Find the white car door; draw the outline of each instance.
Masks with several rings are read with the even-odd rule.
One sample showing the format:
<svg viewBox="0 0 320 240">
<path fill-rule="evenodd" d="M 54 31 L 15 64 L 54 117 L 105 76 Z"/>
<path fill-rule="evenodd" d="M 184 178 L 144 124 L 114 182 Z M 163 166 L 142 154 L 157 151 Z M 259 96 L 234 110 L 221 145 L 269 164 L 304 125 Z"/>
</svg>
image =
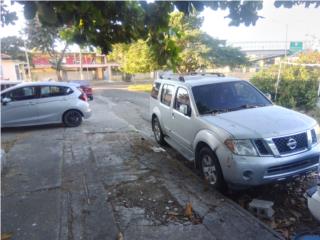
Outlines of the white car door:
<svg viewBox="0 0 320 240">
<path fill-rule="evenodd" d="M 73 92 L 71 88 L 63 86 L 51 86 L 47 85 L 49 86 L 40 86 L 39 91 L 39 97 L 40 95 L 39 102 L 39 119 L 40 123 L 44 124 L 51 123 L 58 123 L 62 122 L 62 116 L 65 110 L 68 109 L 68 103 L 69 95 Z"/>
<path fill-rule="evenodd" d="M 23 87 L 12 90 L 1 95 L 1 102 L 2 100 L 1 109 L 1 126 L 4 127 L 32 125 L 38 124 L 39 119 L 37 101 L 36 87 L 32 86 L 28 87 Z M 8 100 L 8 102 L 3 102 L 4 99 Z"/>
</svg>

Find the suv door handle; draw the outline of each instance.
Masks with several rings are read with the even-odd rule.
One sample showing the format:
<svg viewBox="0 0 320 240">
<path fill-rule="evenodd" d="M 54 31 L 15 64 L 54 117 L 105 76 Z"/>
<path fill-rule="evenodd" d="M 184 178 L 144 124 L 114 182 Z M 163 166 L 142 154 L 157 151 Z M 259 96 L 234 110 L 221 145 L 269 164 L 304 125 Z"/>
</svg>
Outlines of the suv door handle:
<svg viewBox="0 0 320 240">
<path fill-rule="evenodd" d="M 31 105 L 35 105 L 36 103 L 32 101 L 28 103 Z"/>
</svg>

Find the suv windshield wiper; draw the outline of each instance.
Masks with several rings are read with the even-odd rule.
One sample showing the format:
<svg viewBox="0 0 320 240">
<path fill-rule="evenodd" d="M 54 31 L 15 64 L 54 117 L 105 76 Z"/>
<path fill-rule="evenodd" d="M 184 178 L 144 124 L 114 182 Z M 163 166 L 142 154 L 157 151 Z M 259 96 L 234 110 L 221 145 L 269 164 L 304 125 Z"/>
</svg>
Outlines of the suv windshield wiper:
<svg viewBox="0 0 320 240">
<path fill-rule="evenodd" d="M 208 110 L 203 112 L 202 114 L 215 114 L 227 112 L 230 110 L 228 109 L 211 109 L 213 110 Z"/>
<path fill-rule="evenodd" d="M 254 108 L 266 106 L 267 105 L 262 104 L 258 105 L 260 104 L 253 105 L 255 104 L 246 104 L 236 107 L 227 109 L 230 111 L 234 111 L 244 109 Z"/>
</svg>

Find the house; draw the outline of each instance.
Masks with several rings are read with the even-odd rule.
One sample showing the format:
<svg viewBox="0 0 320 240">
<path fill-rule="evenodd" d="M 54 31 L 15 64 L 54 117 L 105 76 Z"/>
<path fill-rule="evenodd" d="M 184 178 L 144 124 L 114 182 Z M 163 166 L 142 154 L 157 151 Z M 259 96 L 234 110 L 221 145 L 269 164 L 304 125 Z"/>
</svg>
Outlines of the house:
<svg viewBox="0 0 320 240">
<path fill-rule="evenodd" d="M 70 80 L 113 80 L 112 68 L 119 65 L 115 63 L 108 63 L 105 55 L 89 52 L 81 53 L 81 59 L 79 53 L 66 53 L 62 60 L 61 73 L 63 80 L 67 81 Z M 32 66 L 31 71 L 32 79 L 36 81 L 45 81 L 50 79 L 57 80 L 56 70 L 54 67 L 54 60 L 48 54 L 38 53 L 32 53 Z"/>
<path fill-rule="evenodd" d="M 22 80 L 26 80 L 25 65 L 25 63 L 19 60 L 13 60 L 9 55 L 1 53 L 0 68 L 0 80 L 10 80 L 14 81 L 17 80 L 21 81 Z"/>
</svg>

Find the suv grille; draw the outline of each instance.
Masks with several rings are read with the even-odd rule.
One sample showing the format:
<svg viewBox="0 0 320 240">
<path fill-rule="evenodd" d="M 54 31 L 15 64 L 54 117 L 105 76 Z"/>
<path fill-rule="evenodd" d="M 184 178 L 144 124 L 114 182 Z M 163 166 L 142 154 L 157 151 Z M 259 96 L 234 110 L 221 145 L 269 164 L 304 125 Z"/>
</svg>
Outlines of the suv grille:
<svg viewBox="0 0 320 240">
<path fill-rule="evenodd" d="M 307 149 L 308 147 L 307 133 L 305 132 L 303 133 L 302 133 L 285 137 L 275 138 L 272 139 L 278 150 L 280 154 L 288 154 Z M 294 148 L 290 148 L 288 145 L 290 139 L 294 139 L 296 143 L 296 145 Z"/>
</svg>

